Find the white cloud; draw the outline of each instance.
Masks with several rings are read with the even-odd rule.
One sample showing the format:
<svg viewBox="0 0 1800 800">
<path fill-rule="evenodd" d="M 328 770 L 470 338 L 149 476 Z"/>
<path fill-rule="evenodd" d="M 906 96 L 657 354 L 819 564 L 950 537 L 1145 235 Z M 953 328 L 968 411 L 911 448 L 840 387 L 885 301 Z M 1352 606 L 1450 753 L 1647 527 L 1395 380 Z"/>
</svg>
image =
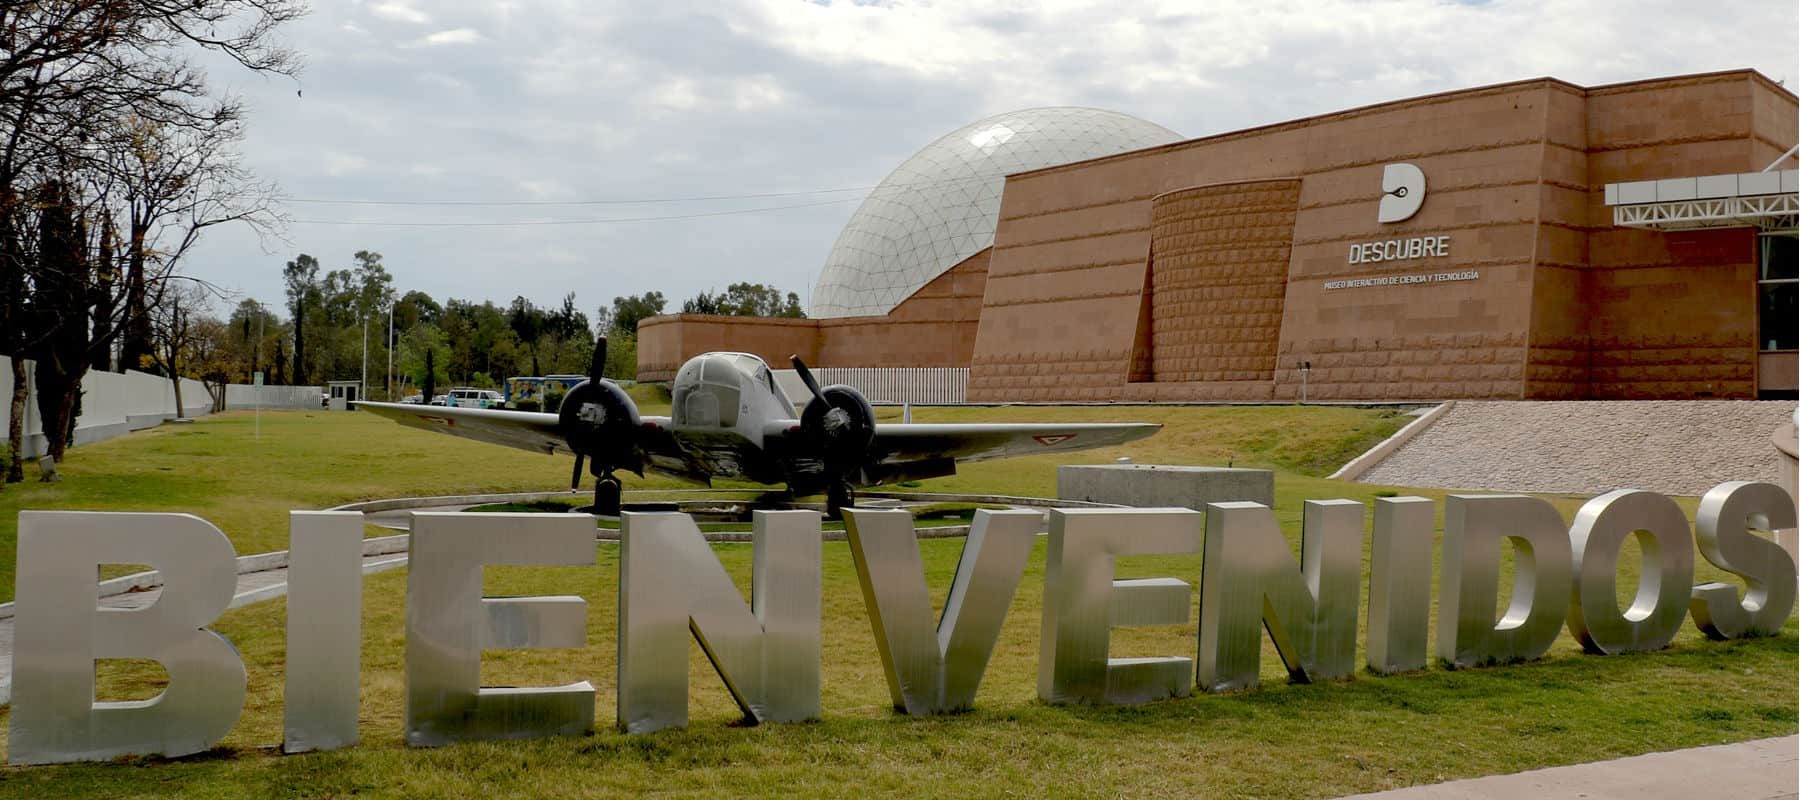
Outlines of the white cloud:
<svg viewBox="0 0 1800 800">
<path fill-rule="evenodd" d="M 780 83 L 772 76 L 764 74 L 733 81 L 733 107 L 739 112 L 759 111 L 782 105 L 788 98 Z"/>
<path fill-rule="evenodd" d="M 469 88 L 469 84 L 463 80 L 438 72 L 427 72 L 419 75 L 419 80 L 423 82 L 448 89 L 461 90 Z"/>
<path fill-rule="evenodd" d="M 689 78 L 678 77 L 667 80 L 649 91 L 647 98 L 649 104 L 670 109 L 686 111 L 697 108 L 701 102 L 697 82 Z"/>
<path fill-rule="evenodd" d="M 333 151 L 325 154 L 323 158 L 323 170 L 324 174 L 335 177 L 355 174 L 364 170 L 370 163 L 367 159 L 353 154 Z"/>
<path fill-rule="evenodd" d="M 1262 2 L 1015 0 L 816 4 L 781 0 L 371 0 L 312 0 L 313 13 L 282 32 L 308 63 L 302 99 L 288 82 L 261 80 L 224 65 L 211 65 L 213 82 L 250 100 L 245 161 L 295 198 L 468 199 L 647 199 L 869 185 L 932 139 L 982 116 L 1033 105 L 1075 104 L 1118 109 L 1195 137 L 1428 93 L 1547 75 L 1586 85 L 1746 66 L 1794 82 L 1796 8 L 1753 0 L 1544 0 L 1464 4 L 1433 0 L 1269 0 Z M 313 253 L 335 269 L 359 248 L 383 251 L 400 285 L 444 297 L 506 300 L 520 293 L 546 304 L 575 289 L 587 308 L 615 295 L 658 289 L 676 300 L 738 280 L 770 282 L 805 295 L 854 202 L 749 215 L 619 224 L 517 228 L 385 228 L 294 225 L 293 250 Z M 839 193 L 762 202 L 637 204 L 581 208 L 294 206 L 299 219 L 438 221 L 671 216 L 850 197 Z M 280 299 L 280 257 L 265 257 L 250 234 L 219 230 L 202 241 L 187 269 L 270 302 Z M 496 270 L 527 253 L 583 253 L 585 267 Z"/>
<path fill-rule="evenodd" d="M 480 32 L 472 28 L 455 28 L 432 33 L 416 41 L 415 46 L 436 46 L 473 43 L 483 40 Z"/>
<path fill-rule="evenodd" d="M 395 2 L 391 1 L 373 4 L 369 8 L 371 14 L 384 19 L 415 24 L 428 24 L 431 19 L 429 15 L 404 2 Z"/>
</svg>

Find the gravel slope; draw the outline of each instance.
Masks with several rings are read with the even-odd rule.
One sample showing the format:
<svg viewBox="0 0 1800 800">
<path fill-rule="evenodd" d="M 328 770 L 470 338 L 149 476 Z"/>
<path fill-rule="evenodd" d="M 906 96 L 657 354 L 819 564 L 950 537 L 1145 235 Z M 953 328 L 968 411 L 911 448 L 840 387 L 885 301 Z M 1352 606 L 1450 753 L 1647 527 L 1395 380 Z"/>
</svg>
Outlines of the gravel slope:
<svg viewBox="0 0 1800 800">
<path fill-rule="evenodd" d="M 1436 423 L 1363 476 L 1361 482 L 1404 486 L 1558 493 L 1597 493 L 1620 488 L 1640 488 L 1673 495 L 1698 495 L 1727 480 L 1777 481 L 1777 453 L 1769 438 L 1778 426 L 1792 416 L 1796 404 L 1790 401 L 1460 401 Z"/>
</svg>

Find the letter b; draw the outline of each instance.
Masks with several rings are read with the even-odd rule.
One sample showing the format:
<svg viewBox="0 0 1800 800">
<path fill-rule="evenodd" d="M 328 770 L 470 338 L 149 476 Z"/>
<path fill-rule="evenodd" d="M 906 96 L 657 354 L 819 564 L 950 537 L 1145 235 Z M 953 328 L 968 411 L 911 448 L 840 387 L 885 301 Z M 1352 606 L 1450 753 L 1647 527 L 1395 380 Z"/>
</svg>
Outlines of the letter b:
<svg viewBox="0 0 1800 800">
<path fill-rule="evenodd" d="M 248 681 L 243 662 L 226 639 L 204 628 L 228 608 L 236 587 L 235 552 L 222 531 L 193 515 L 162 513 L 20 512 L 13 698 L 8 758 L 12 764 L 37 764 L 106 759 L 129 754 L 187 755 L 207 750 L 230 730 L 241 713 Z M 142 658 L 158 661 L 170 677 L 165 692 L 147 701 L 95 702 L 94 660 L 101 658 Z M 159 571 L 164 585 L 159 596 L 146 607 L 134 609 L 97 608 L 97 566 L 108 563 L 148 563 Z"/>
</svg>

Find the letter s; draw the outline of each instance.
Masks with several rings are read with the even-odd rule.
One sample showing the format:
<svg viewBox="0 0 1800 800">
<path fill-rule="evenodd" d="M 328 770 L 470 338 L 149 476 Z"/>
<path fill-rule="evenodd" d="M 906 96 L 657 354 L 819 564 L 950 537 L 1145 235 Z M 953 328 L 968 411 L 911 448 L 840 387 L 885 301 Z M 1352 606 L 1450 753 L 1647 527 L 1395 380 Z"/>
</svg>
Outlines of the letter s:
<svg viewBox="0 0 1800 800">
<path fill-rule="evenodd" d="M 1689 606 L 1695 624 L 1711 639 L 1725 639 L 1776 634 L 1794 608 L 1796 596 L 1796 563 L 1779 544 L 1749 532 L 1752 524 L 1771 530 L 1796 527 L 1795 503 L 1784 489 L 1768 483 L 1737 481 L 1720 484 L 1702 497 L 1695 519 L 1696 537 L 1701 553 L 1709 563 L 1745 579 L 1748 588 L 1740 603 L 1735 585 L 1713 582 L 1693 587 Z"/>
</svg>

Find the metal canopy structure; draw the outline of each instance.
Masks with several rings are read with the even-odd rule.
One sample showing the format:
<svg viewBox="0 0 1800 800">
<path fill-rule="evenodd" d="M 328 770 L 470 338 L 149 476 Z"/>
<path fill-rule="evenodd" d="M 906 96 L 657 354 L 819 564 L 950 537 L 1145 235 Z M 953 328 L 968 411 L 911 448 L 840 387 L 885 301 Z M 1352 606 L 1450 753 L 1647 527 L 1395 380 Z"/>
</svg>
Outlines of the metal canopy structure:
<svg viewBox="0 0 1800 800">
<path fill-rule="evenodd" d="M 1612 207 L 1615 226 L 1665 231 L 1752 227 L 1767 231 L 1794 231 L 1800 212 L 1800 170 L 1767 171 L 1609 184 L 1605 185 L 1605 203 Z"/>
</svg>

